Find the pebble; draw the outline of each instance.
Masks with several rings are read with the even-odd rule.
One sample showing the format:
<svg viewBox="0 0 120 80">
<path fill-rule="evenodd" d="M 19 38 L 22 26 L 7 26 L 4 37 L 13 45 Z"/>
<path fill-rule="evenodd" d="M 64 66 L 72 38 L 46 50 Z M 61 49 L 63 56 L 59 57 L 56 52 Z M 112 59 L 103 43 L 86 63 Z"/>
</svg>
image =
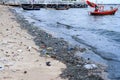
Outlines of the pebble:
<svg viewBox="0 0 120 80">
<path fill-rule="evenodd" d="M 7 32 L 9 29 L 6 29 Z"/>
</svg>

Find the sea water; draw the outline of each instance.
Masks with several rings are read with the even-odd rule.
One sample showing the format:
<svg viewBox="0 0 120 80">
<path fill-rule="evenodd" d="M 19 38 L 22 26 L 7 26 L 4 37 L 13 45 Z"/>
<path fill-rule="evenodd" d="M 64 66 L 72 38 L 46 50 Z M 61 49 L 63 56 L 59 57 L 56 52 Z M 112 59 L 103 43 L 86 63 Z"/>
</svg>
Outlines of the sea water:
<svg viewBox="0 0 120 80">
<path fill-rule="evenodd" d="M 81 44 L 86 45 L 86 46 L 91 48 L 91 52 L 93 52 L 94 53 L 83 55 L 87 57 L 89 57 L 88 56 L 92 58 L 97 61 L 100 61 L 107 64 L 108 66 L 107 70 L 109 74 L 109 78 L 110 78 L 113 80 L 120 80 L 120 40 L 120 22 L 119 24 L 120 18 L 120 11 L 118 10 L 115 15 L 99 16 L 91 16 L 89 15 L 89 11 L 91 11 L 94 9 L 86 8 L 72 8 L 68 10 L 61 10 L 47 9 L 43 9 L 36 11 L 24 11 L 23 9 L 19 8 L 15 8 L 16 12 L 23 16 L 27 20 L 31 23 L 32 23 L 36 26 L 46 31 L 56 37 L 63 38 L 67 41 L 72 44 L 77 44 L 77 45 Z M 108 5 L 107 4 L 106 9 L 110 9 L 110 6 Z M 114 7 L 118 7 L 114 5 L 115 6 L 111 5 Z"/>
</svg>

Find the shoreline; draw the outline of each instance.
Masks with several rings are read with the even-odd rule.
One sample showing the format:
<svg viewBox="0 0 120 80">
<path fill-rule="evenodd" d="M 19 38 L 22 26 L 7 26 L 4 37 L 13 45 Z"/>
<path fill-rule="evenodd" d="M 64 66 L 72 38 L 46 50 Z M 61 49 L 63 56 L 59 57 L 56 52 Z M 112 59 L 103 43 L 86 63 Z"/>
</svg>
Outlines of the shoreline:
<svg viewBox="0 0 120 80">
<path fill-rule="evenodd" d="M 77 48 L 79 47 L 69 45 L 69 43 L 63 40 L 65 39 L 61 38 L 56 38 L 50 34 L 46 32 L 43 30 L 42 30 L 36 26 L 35 26 L 31 23 L 30 23 L 26 20 L 25 19 L 25 18 L 16 13 L 15 10 L 12 9 L 12 11 L 15 15 L 18 21 L 22 26 L 21 27 L 28 31 L 28 33 L 35 37 L 34 42 L 35 40 L 36 45 L 38 45 L 41 49 L 44 44 L 44 46 L 43 50 L 44 48 L 47 52 L 47 48 L 51 48 L 53 49 L 52 53 L 50 50 L 50 52 L 48 51 L 47 55 L 48 55 L 52 58 L 58 60 L 63 63 L 66 64 L 67 68 L 65 69 L 61 75 L 61 77 L 66 79 L 67 78 L 69 80 L 80 80 L 78 79 L 84 80 L 88 80 L 86 79 L 93 80 L 107 80 L 105 79 L 110 80 L 105 76 L 107 75 L 104 71 L 102 67 L 105 67 L 99 64 L 95 63 L 94 63 L 88 60 L 88 61 L 81 57 L 81 58 L 77 56 L 74 55 L 78 50 L 80 53 L 85 51 L 87 49 L 83 48 Z M 95 69 L 91 69 L 89 70 L 84 68 L 85 65 L 88 64 L 92 64 L 92 63 L 97 65 L 100 68 Z M 46 55 L 43 52 L 42 56 Z M 39 44 L 43 44 L 43 45 L 39 45 Z M 24 25 L 23 23 L 24 21 Z M 76 71 L 77 69 L 77 73 Z M 103 75 L 104 73 L 105 75 Z M 80 71 L 82 72 L 79 72 Z"/>
<path fill-rule="evenodd" d="M 77 47 L 70 46 L 68 42 L 64 41 L 64 39 L 60 39 L 56 38 L 50 34 L 49 34 L 37 27 L 29 23 L 24 19 L 25 18 L 21 16 L 15 12 L 16 11 L 10 8 L 9 10 L 11 11 L 16 18 L 14 20 L 18 23 L 20 24 L 20 28 L 23 30 L 26 30 L 28 34 L 31 34 L 29 35 L 33 36 L 35 44 L 36 45 L 40 48 L 37 49 L 38 52 L 40 52 L 40 56 L 44 57 L 48 56 L 65 64 L 66 64 L 67 69 L 66 67 L 65 71 L 64 69 L 61 75 L 60 76 L 61 78 L 71 80 L 80 80 L 78 79 L 83 80 L 105 80 L 107 79 L 103 79 L 100 77 L 106 78 L 102 75 L 104 71 L 105 70 L 99 68 L 101 68 L 101 65 L 99 65 L 95 64 L 99 67 L 97 69 L 95 68 L 96 69 L 91 69 L 89 70 L 84 67 L 86 64 L 90 64 L 92 63 L 88 60 L 87 62 L 85 59 L 75 56 L 74 53 L 77 51 L 81 52 L 81 50 L 84 51 L 84 49 L 81 49 Z"/>
</svg>

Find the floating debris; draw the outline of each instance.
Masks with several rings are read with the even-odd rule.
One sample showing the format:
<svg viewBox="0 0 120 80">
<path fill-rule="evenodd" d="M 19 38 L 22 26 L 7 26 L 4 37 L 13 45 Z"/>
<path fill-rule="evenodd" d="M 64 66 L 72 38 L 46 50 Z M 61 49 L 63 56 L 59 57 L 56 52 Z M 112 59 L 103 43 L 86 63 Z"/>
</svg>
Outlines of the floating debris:
<svg viewBox="0 0 120 80">
<path fill-rule="evenodd" d="M 27 74 L 27 71 L 24 71 L 24 74 Z"/>
</svg>

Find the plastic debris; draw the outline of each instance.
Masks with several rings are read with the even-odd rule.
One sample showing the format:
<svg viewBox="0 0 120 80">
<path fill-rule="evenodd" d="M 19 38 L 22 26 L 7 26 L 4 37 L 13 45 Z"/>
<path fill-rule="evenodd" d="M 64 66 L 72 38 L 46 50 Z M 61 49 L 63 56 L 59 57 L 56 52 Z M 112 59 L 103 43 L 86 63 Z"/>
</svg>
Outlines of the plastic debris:
<svg viewBox="0 0 120 80">
<path fill-rule="evenodd" d="M 48 47 L 47 50 L 53 50 L 53 48 L 52 47 Z"/>
<path fill-rule="evenodd" d="M 97 67 L 97 65 L 93 64 L 88 64 L 84 65 L 84 68 L 89 69 L 96 69 Z"/>
<path fill-rule="evenodd" d="M 49 60 L 48 62 L 46 62 L 47 67 L 48 66 L 51 66 L 50 62 L 51 63 Z"/>
<path fill-rule="evenodd" d="M 18 52 L 22 52 L 22 50 L 20 49 L 18 50 L 16 51 Z"/>
<path fill-rule="evenodd" d="M 29 52 L 32 47 L 30 46 L 26 48 L 28 49 Z"/>
<path fill-rule="evenodd" d="M 42 45 L 41 48 L 46 48 L 46 46 L 44 45 Z"/>
<path fill-rule="evenodd" d="M 47 50 L 46 49 L 42 49 L 40 53 L 41 53 L 40 56 L 46 56 Z"/>
<path fill-rule="evenodd" d="M 29 46 L 28 45 L 27 49 L 31 49 L 33 47 Z"/>
</svg>

